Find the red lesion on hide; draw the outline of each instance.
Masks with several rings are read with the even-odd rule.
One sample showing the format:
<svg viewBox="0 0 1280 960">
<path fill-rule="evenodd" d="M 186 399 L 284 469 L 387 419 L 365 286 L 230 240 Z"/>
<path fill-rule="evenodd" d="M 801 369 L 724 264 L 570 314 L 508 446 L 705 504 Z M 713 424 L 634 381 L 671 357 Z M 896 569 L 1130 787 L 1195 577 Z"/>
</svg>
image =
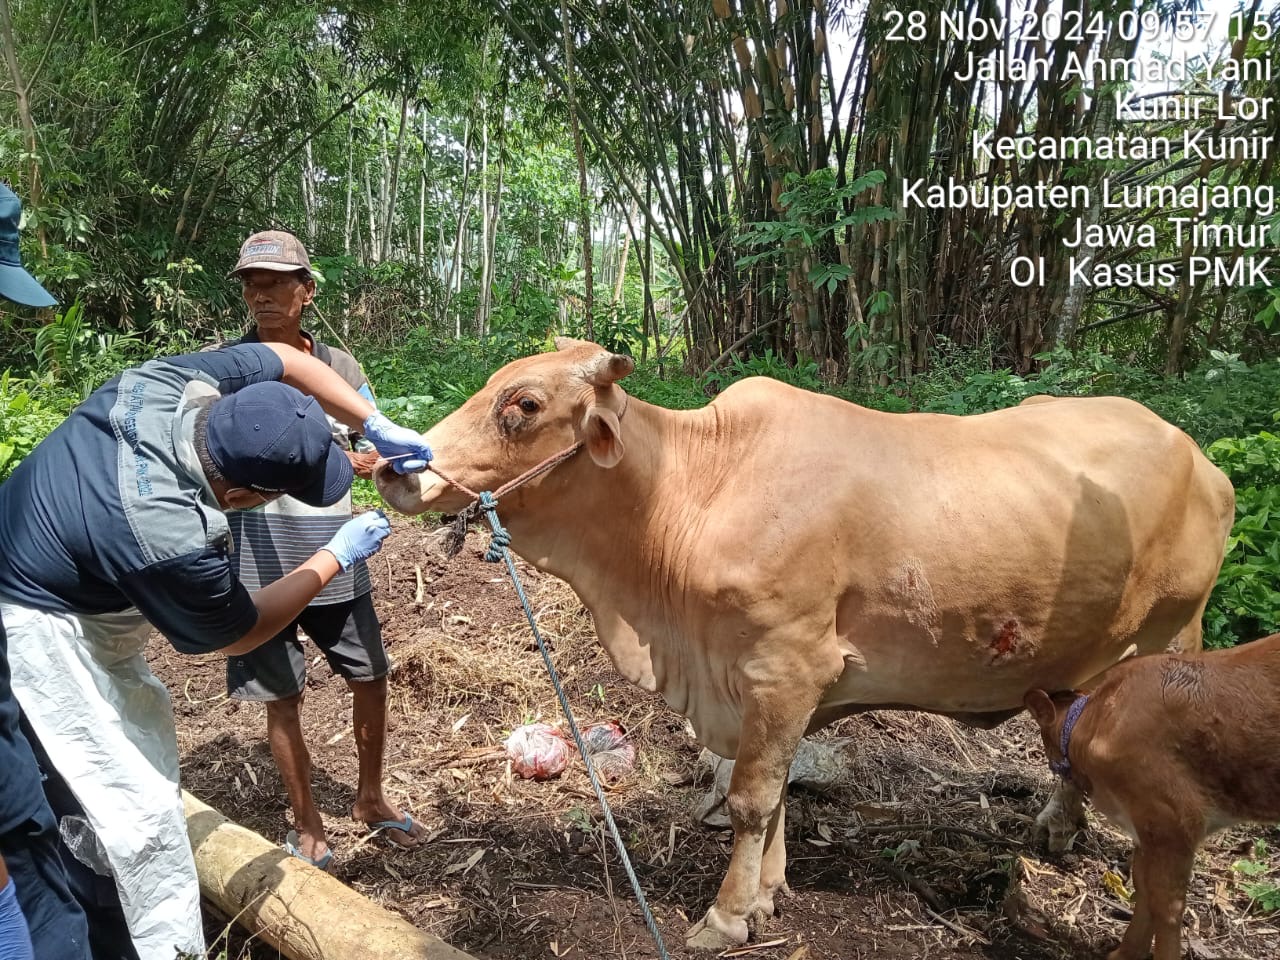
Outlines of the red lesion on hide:
<svg viewBox="0 0 1280 960">
<path fill-rule="evenodd" d="M 992 639 L 991 646 L 997 656 L 1006 656 L 1015 652 L 1022 637 L 1019 622 L 1011 619 L 1004 622 L 999 628 Z"/>
</svg>

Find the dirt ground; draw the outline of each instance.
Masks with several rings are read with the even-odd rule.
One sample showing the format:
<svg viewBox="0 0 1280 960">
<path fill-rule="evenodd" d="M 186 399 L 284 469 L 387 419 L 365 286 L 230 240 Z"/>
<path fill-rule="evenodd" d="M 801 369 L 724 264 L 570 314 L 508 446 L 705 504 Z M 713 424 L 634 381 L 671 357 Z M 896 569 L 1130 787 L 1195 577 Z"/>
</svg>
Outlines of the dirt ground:
<svg viewBox="0 0 1280 960">
<path fill-rule="evenodd" d="M 480 560 L 487 537 L 475 528 L 453 562 L 443 559 L 441 529 L 397 518 L 393 536 L 371 564 L 376 600 L 393 664 L 386 781 L 390 795 L 430 829 L 430 842 L 416 852 L 390 848 L 349 817 L 357 777 L 348 693 L 319 655 L 311 663 L 304 711 L 317 797 L 335 853 L 337 878 L 477 958 L 652 958 L 658 956 L 608 836 L 579 758 L 556 780 L 535 783 L 512 776 L 501 747 L 511 728 L 534 719 L 560 720 L 558 704 L 504 568 Z M 787 815 L 790 897 L 779 900 L 779 914 L 737 956 L 784 960 L 978 960 L 1057 960 L 1105 955 L 1125 929 L 1128 843 L 1098 821 L 1070 854 L 1049 858 L 1029 843 L 1029 826 L 1052 786 L 1037 736 L 1025 716 L 983 733 L 924 715 L 883 712 L 845 720 L 820 736 L 849 739 L 852 754 L 838 785 L 820 795 L 793 789 Z M 594 639 L 590 619 L 565 584 L 518 564 L 580 725 L 611 719 L 626 728 L 638 753 L 634 770 L 608 793 L 610 803 L 670 957 L 707 956 L 684 950 L 684 932 L 709 906 L 728 864 L 731 834 L 695 826 L 690 811 L 708 789 L 683 721 L 660 701 L 619 679 Z M 286 797 L 266 744 L 264 708 L 226 699 L 223 661 L 182 657 L 158 639 L 150 647 L 153 667 L 173 693 L 186 789 L 277 844 L 290 827 Z M 1251 828 L 1220 835 L 1201 853 L 1190 893 L 1186 934 L 1196 960 L 1280 956 L 1280 917 L 1258 915 L 1231 867 L 1261 839 L 1280 849 L 1280 831 Z M 233 960 L 275 958 L 277 952 L 233 933 L 219 947 Z M 209 916 L 211 936 L 225 929 L 225 920 Z"/>
</svg>

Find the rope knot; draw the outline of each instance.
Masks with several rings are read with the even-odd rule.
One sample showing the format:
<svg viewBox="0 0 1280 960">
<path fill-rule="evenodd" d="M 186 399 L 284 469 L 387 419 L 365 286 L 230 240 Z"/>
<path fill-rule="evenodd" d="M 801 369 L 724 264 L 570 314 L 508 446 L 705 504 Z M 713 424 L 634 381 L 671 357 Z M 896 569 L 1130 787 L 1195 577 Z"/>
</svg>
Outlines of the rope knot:
<svg viewBox="0 0 1280 960">
<path fill-rule="evenodd" d="M 503 561 L 506 548 L 510 546 L 511 540 L 510 534 L 498 521 L 496 510 L 497 503 L 491 492 L 487 491 L 480 493 L 477 501 L 479 508 L 485 512 L 493 531 L 491 537 L 489 545 L 483 556 L 484 561 L 492 563 L 498 563 Z"/>
<path fill-rule="evenodd" d="M 510 545 L 511 539 L 509 534 L 503 527 L 498 527 L 492 534 L 489 545 L 484 555 L 484 560 L 493 563 L 502 562 L 505 549 Z"/>
</svg>

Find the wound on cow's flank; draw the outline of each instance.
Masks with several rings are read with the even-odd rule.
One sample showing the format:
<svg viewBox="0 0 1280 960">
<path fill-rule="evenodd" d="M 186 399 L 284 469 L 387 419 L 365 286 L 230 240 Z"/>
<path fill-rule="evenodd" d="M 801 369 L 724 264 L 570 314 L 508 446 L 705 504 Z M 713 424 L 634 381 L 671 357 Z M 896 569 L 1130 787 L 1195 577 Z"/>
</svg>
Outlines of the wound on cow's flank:
<svg viewBox="0 0 1280 960">
<path fill-rule="evenodd" d="M 999 627 L 994 636 L 991 645 L 997 656 L 1003 656 L 1011 654 L 1016 650 L 1021 638 L 1020 626 L 1016 620 L 1011 619 L 1006 621 Z"/>
<path fill-rule="evenodd" d="M 936 630 L 939 619 L 939 613 L 930 582 L 920 561 L 915 558 L 906 558 L 893 573 L 889 583 L 890 592 L 898 598 L 902 614 L 911 625 L 928 630 L 935 644 L 937 640 Z"/>
</svg>

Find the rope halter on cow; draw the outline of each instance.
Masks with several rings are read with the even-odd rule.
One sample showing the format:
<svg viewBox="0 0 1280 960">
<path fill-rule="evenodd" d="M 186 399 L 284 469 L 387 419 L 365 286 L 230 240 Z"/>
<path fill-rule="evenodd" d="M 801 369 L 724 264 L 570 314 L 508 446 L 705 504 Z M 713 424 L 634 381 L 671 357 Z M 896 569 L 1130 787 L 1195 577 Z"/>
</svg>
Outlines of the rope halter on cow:
<svg viewBox="0 0 1280 960">
<path fill-rule="evenodd" d="M 429 464 L 427 468 L 436 474 L 448 484 L 471 498 L 472 502 L 456 515 L 445 543 L 445 554 L 447 559 L 452 559 L 461 550 L 471 521 L 479 517 L 482 510 L 488 509 L 483 502 L 487 497 L 495 507 L 498 500 L 509 492 L 549 471 L 561 463 L 571 458 L 582 449 L 583 443 L 579 441 L 571 446 L 548 458 L 501 486 L 495 491 L 478 493 Z M 499 546 L 504 547 L 510 544 L 509 534 L 500 526 L 495 529 L 489 548 L 485 552 L 484 559 L 489 562 L 501 562 L 502 554 L 495 552 L 495 543 L 501 539 Z"/>
<path fill-rule="evenodd" d="M 497 563 L 503 560 L 502 549 L 510 545 L 510 535 L 496 520 L 496 513 L 482 501 L 488 496 L 494 508 L 502 497 L 526 483 L 535 479 L 575 456 L 585 445 L 580 441 L 549 457 L 499 487 L 496 491 L 479 493 L 446 474 L 430 462 L 427 467 L 445 482 L 470 498 L 472 502 L 455 516 L 444 546 L 446 559 L 452 559 L 462 548 L 470 523 L 479 517 L 480 513 L 487 511 L 493 528 L 490 544 L 483 557 L 488 562 Z M 620 390 L 623 398 L 621 409 L 617 415 L 620 422 L 624 417 L 629 405 L 629 395 Z"/>
</svg>

